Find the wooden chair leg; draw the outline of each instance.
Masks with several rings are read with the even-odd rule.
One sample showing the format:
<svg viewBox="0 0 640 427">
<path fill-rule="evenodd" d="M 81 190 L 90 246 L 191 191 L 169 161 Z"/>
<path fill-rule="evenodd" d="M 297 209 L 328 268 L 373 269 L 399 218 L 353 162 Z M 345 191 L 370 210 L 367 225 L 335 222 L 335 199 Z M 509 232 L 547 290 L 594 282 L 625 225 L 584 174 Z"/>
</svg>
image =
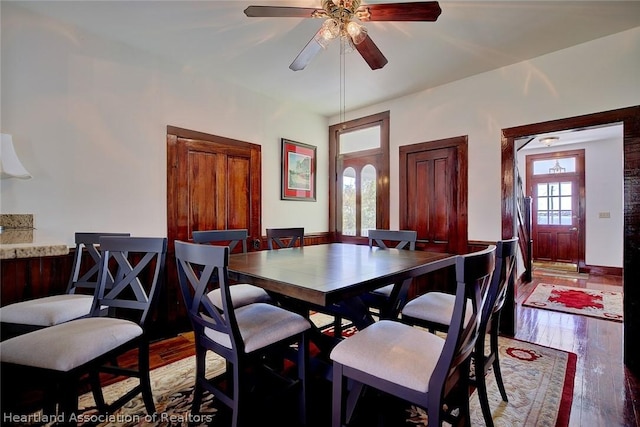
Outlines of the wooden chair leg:
<svg viewBox="0 0 640 427">
<path fill-rule="evenodd" d="M 61 382 L 59 390 L 59 415 L 63 416 L 63 421 L 57 425 L 68 426 L 76 426 L 77 422 L 71 416 L 78 413 L 78 392 L 79 378 L 75 375 L 66 375 Z"/>
<path fill-rule="evenodd" d="M 200 412 L 204 388 L 201 382 L 206 381 L 205 375 L 205 371 L 206 351 L 203 347 L 196 346 L 196 367 L 195 378 L 196 378 L 193 395 L 192 408 L 192 413 L 195 414 L 201 413 Z M 227 362 L 227 371 L 230 365 Z"/>
<path fill-rule="evenodd" d="M 140 380 L 141 392 L 148 415 L 156 414 L 156 410 L 151 387 L 150 376 L 149 353 L 149 346 L 148 341 L 144 340 L 139 346 L 138 356 L 138 367 L 140 375 L 139 380 Z"/>
<path fill-rule="evenodd" d="M 486 381 L 484 373 L 481 371 L 476 370 L 476 383 L 478 395 L 479 400 L 486 426 L 489 427 L 493 427 L 493 423 L 492 416 L 488 400 Z M 481 360 L 477 360 L 477 367 L 480 366 L 478 362 Z"/>
<path fill-rule="evenodd" d="M 89 379 L 94 399 L 98 412 L 103 413 L 107 412 L 107 406 L 105 402 L 102 390 L 102 386 L 100 380 L 100 375 L 98 370 L 92 370 L 89 374 Z"/>
<path fill-rule="evenodd" d="M 333 386 L 332 419 L 332 427 L 342 427 L 345 416 L 345 404 L 343 395 L 346 393 L 346 381 L 342 374 L 342 365 L 334 362 L 333 367 Z"/>
<path fill-rule="evenodd" d="M 246 380 L 243 370 L 246 368 L 239 360 L 236 364 L 233 364 L 233 405 L 231 409 L 232 411 L 232 420 L 231 427 L 237 427 L 242 425 L 241 413 L 242 407 L 239 405 L 244 403 L 245 398 L 248 393 L 245 391 L 248 384 L 243 384 Z"/>
<path fill-rule="evenodd" d="M 498 336 L 497 329 L 498 328 L 494 328 L 490 335 L 490 342 L 491 350 L 494 355 L 494 360 L 492 364 L 498 387 L 503 401 L 508 402 L 508 399 L 503 381 L 500 366 L 499 357 Z"/>
<path fill-rule="evenodd" d="M 43 415 L 53 416 L 57 414 L 57 398 L 60 394 L 57 383 L 53 382 L 47 382 L 44 387 L 43 392 L 43 399 L 44 397 L 43 406 Z"/>
<path fill-rule="evenodd" d="M 308 337 L 304 332 L 299 340 L 298 349 L 298 358 L 297 362 L 298 366 L 298 377 L 300 382 L 299 405 L 299 420 L 302 426 L 307 425 L 307 413 L 308 391 L 307 378 L 308 380 Z"/>
</svg>

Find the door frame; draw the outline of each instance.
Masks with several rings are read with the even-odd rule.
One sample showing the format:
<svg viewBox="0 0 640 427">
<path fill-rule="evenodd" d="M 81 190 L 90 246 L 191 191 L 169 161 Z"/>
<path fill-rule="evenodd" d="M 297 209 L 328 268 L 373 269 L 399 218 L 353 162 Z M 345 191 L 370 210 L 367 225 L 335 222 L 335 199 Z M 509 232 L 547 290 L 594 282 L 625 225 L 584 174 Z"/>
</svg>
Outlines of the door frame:
<svg viewBox="0 0 640 427">
<path fill-rule="evenodd" d="M 623 305 L 624 315 L 623 327 L 624 363 L 635 375 L 640 375 L 640 353 L 632 349 L 632 343 L 640 334 L 640 285 L 640 245 L 640 203 L 636 195 L 640 194 L 640 105 L 568 118 L 503 129 L 501 141 L 501 160 L 502 186 L 501 190 L 502 210 L 502 238 L 508 238 L 516 233 L 516 198 L 515 177 L 516 139 L 545 133 L 549 133 L 586 127 L 604 126 L 623 123 L 624 177 L 624 214 L 623 289 L 625 296 Z"/>
<path fill-rule="evenodd" d="M 533 195 L 533 182 L 537 180 L 532 173 L 532 166 L 534 161 L 544 159 L 576 158 L 576 172 L 569 175 L 578 182 L 577 194 L 574 194 L 577 198 L 578 207 L 576 212 L 579 218 L 577 226 L 578 230 L 577 243 L 577 257 L 576 264 L 578 271 L 586 266 L 586 241 L 585 237 L 586 223 L 586 202 L 585 179 L 585 152 L 583 148 L 579 150 L 567 150 L 525 155 L 526 169 L 526 187 L 525 194 L 532 197 Z M 534 197 L 532 205 L 532 230 L 533 236 L 537 236 L 533 231 L 538 227 L 535 218 L 536 208 L 536 201 Z M 558 179 L 562 179 L 562 175 L 544 175 L 544 177 L 558 176 Z M 543 180 L 547 180 L 547 178 L 539 178 Z M 535 242 L 534 244 L 534 253 L 535 251 Z"/>
<path fill-rule="evenodd" d="M 177 151 L 180 147 L 180 140 L 194 140 L 233 152 L 238 149 L 251 151 L 252 170 L 257 171 L 251 177 L 252 199 L 250 218 L 250 224 L 248 228 L 249 235 L 256 239 L 261 238 L 262 227 L 261 222 L 261 149 L 260 145 L 173 126 L 167 126 L 167 233 L 169 240 L 169 252 L 173 251 L 173 242 L 177 239 L 186 240 L 190 238 L 187 228 L 187 218 L 181 213 L 179 208 L 187 203 L 187 194 L 180 194 L 176 186 L 178 179 L 178 156 Z"/>
</svg>

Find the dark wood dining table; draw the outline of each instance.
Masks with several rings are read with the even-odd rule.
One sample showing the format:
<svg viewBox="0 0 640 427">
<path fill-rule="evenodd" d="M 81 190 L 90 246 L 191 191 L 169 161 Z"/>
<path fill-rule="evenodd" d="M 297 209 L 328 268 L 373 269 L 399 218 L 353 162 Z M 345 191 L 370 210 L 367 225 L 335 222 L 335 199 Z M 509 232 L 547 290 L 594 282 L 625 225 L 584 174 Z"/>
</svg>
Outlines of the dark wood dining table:
<svg viewBox="0 0 640 427">
<path fill-rule="evenodd" d="M 385 249 L 364 245 L 333 243 L 292 248 L 235 254 L 229 257 L 229 276 L 232 280 L 257 285 L 273 294 L 298 301 L 311 307 L 324 307 L 331 313 L 338 307 L 345 308 L 344 316 L 354 321 L 354 325 L 360 329 L 374 321 L 358 297 L 364 293 L 392 283 L 397 287 L 409 286 L 413 278 L 454 265 L 456 256 L 445 253 L 391 249 Z"/>
</svg>

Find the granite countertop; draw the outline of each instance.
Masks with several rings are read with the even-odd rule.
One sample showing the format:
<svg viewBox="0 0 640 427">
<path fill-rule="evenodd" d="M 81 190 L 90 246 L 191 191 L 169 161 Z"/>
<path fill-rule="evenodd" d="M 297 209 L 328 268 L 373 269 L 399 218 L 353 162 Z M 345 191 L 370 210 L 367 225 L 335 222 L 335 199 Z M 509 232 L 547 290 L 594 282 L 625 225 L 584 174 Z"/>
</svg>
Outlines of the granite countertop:
<svg viewBox="0 0 640 427">
<path fill-rule="evenodd" d="M 36 229 L 9 229 L 5 228 L 0 235 L 0 259 L 7 259 L 52 256 L 65 255 L 69 253 L 69 247 L 64 243 L 53 239 L 44 232 Z"/>
</svg>

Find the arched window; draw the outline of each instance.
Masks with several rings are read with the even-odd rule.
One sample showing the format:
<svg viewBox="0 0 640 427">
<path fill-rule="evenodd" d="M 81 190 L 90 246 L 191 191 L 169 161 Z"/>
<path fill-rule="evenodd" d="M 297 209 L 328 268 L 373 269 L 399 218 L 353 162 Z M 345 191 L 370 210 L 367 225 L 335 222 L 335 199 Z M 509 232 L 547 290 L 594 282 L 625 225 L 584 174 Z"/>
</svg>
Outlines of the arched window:
<svg viewBox="0 0 640 427">
<path fill-rule="evenodd" d="M 368 236 L 368 229 L 389 228 L 389 112 L 330 126 L 330 175 L 336 179 L 330 188 L 330 230 L 335 232 L 338 241 L 358 241 Z"/>
<path fill-rule="evenodd" d="M 368 230 L 372 229 L 376 229 L 376 211 L 377 189 L 376 168 L 370 164 L 366 164 L 361 171 L 361 184 L 360 188 L 361 200 L 361 234 L 363 237 L 368 236 Z"/>
<path fill-rule="evenodd" d="M 356 236 L 356 222 L 357 224 L 356 215 L 356 173 L 354 168 L 348 167 L 343 172 L 342 177 L 342 234 L 350 236 Z"/>
</svg>

